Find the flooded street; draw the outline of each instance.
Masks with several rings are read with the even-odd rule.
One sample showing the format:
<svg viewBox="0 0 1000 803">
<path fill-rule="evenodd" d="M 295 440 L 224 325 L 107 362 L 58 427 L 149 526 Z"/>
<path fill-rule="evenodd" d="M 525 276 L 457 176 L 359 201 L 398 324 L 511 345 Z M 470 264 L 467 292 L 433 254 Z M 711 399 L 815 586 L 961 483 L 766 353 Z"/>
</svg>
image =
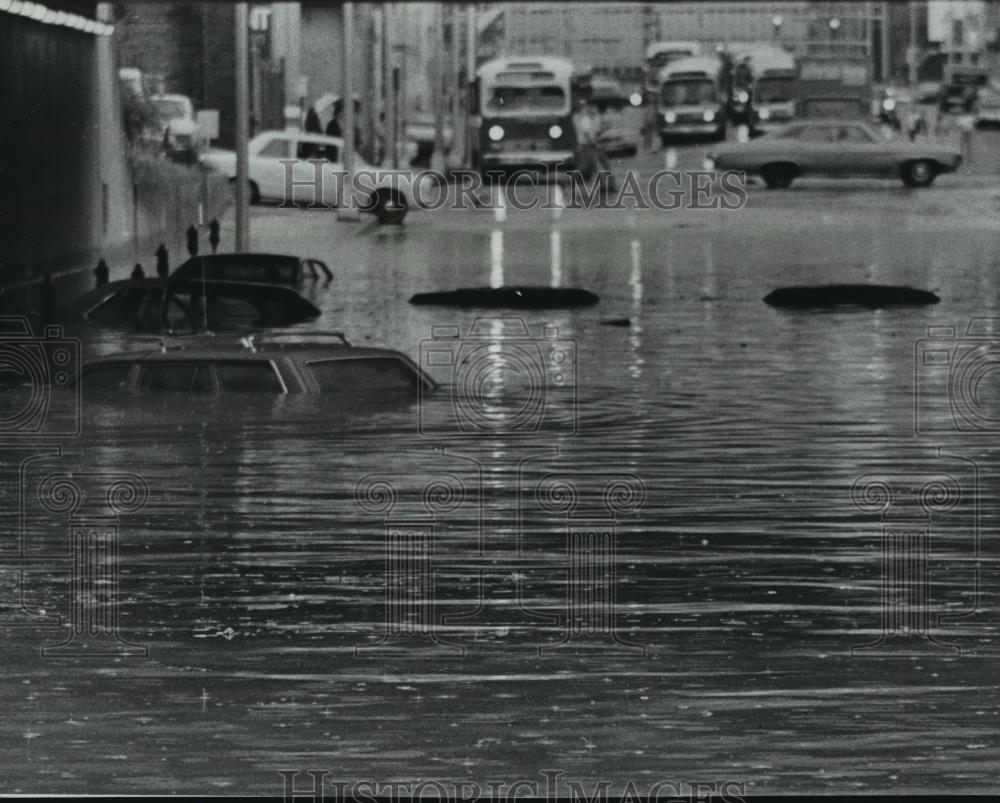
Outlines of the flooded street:
<svg viewBox="0 0 1000 803">
<path fill-rule="evenodd" d="M 1000 318 L 1000 194 L 995 185 L 943 176 L 932 191 L 906 191 L 897 182 L 804 180 L 782 194 L 751 186 L 746 208 L 732 211 L 518 210 L 413 211 L 401 227 L 339 222 L 331 211 L 257 206 L 252 213 L 252 248 L 324 259 L 335 279 L 304 289 L 323 316 L 298 330 L 341 331 L 354 343 L 403 350 L 443 385 L 423 404 L 339 404 L 319 395 L 233 406 L 232 398 L 173 399 L 145 407 L 86 399 L 81 437 L 60 441 L 61 453 L 0 448 L 5 532 L 25 528 L 25 569 L 23 626 L 3 628 L 4 791 L 281 794 L 283 770 L 300 770 L 296 788 L 311 789 L 310 769 L 344 780 L 536 783 L 552 772 L 585 785 L 738 784 L 746 793 L 985 792 L 994 789 L 1000 764 L 997 430 L 964 426 L 939 403 L 949 388 L 948 369 L 923 361 L 923 351 L 959 348 L 973 318 Z M 106 487 L 125 470 L 149 487 L 145 506 L 120 512 L 117 609 L 123 643 L 87 659 L 39 652 L 68 638 L 68 531 L 73 517 L 110 516 Z M 417 291 L 520 284 L 586 288 L 602 298 L 593 308 L 524 312 L 520 364 L 471 374 L 461 366 L 498 312 L 409 306 Z M 895 309 L 790 312 L 762 303 L 777 286 L 832 282 L 902 284 L 937 292 L 939 305 Z M 897 636 L 899 600 L 885 606 L 887 532 L 929 533 L 924 607 Z M 75 511 L 53 512 L 37 491 L 53 473 L 68 474 L 83 495 Z M 6 624 L 17 617 L 17 572 L 7 567 L 2 578 Z M 891 509 L 881 507 L 872 479 L 893 486 Z M 925 486 L 938 480 L 956 491 L 948 505 Z M 454 369 L 427 359 L 436 348 L 452 353 Z M 976 392 L 996 400 L 996 377 L 986 377 Z"/>
</svg>

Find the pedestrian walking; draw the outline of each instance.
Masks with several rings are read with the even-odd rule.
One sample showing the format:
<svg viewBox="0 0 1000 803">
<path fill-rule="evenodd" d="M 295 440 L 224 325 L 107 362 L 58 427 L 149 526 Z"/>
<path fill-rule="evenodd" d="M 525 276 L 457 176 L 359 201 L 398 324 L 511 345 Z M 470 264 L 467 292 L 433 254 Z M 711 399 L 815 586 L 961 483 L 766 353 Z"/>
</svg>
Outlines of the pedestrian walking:
<svg viewBox="0 0 1000 803">
<path fill-rule="evenodd" d="M 218 247 L 220 243 L 220 226 L 219 221 L 214 217 L 210 224 L 209 242 L 213 254 L 217 253 Z"/>
<path fill-rule="evenodd" d="M 159 278 L 164 279 L 168 278 L 169 272 L 168 251 L 163 243 L 161 243 L 155 252 L 156 260 L 156 271 Z"/>
<path fill-rule="evenodd" d="M 319 116 L 314 106 L 310 106 L 306 114 L 304 128 L 306 133 L 311 133 L 322 134 L 323 130 Z"/>
<path fill-rule="evenodd" d="M 94 271 L 96 282 L 96 286 L 100 287 L 109 283 L 109 268 L 105 260 L 102 257 L 99 261 Z"/>
<path fill-rule="evenodd" d="M 145 279 L 145 273 L 143 268 L 141 264 L 137 263 L 134 268 L 131 274 L 131 279 Z"/>
</svg>

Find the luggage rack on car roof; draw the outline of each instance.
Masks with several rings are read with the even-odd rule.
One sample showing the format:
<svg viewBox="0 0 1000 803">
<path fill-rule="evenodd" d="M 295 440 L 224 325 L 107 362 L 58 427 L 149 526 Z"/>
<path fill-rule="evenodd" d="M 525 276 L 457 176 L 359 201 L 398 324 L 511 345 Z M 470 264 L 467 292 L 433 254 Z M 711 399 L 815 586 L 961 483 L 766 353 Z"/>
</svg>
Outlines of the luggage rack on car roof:
<svg viewBox="0 0 1000 803">
<path fill-rule="evenodd" d="M 280 347 L 284 345 L 320 345 L 329 339 L 335 339 L 345 346 L 353 346 L 342 332 L 335 331 L 333 332 L 284 333 L 271 333 L 261 337 L 259 342 L 254 342 L 257 336 L 251 335 L 240 338 L 239 343 L 252 352 L 255 353 L 268 346 Z"/>
</svg>

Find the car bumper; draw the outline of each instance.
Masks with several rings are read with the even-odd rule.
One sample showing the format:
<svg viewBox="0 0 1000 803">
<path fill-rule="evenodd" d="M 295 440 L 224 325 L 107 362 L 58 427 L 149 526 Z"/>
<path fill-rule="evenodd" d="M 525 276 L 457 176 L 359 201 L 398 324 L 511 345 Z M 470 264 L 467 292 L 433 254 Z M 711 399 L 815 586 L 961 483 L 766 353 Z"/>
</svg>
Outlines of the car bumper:
<svg viewBox="0 0 1000 803">
<path fill-rule="evenodd" d="M 482 160 L 483 166 L 513 166 L 547 164 L 564 164 L 573 162 L 575 154 L 571 151 L 530 151 L 516 151 L 489 153 L 483 155 Z"/>
<path fill-rule="evenodd" d="M 667 136 L 674 135 L 709 134 L 715 134 L 720 132 L 721 126 L 718 122 L 689 123 L 661 124 L 658 129 L 660 133 Z"/>
</svg>

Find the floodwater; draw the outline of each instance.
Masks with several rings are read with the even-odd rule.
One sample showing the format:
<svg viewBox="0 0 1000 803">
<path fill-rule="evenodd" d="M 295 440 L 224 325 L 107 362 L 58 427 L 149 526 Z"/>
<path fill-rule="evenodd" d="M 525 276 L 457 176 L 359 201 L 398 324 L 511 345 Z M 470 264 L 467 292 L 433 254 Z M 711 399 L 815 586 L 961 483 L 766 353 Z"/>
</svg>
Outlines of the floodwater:
<svg viewBox="0 0 1000 803">
<path fill-rule="evenodd" d="M 334 223 L 329 212 L 259 208 L 253 214 L 255 246 L 327 259 L 335 282 L 307 290 L 325 313 L 311 328 L 344 331 L 354 342 L 396 347 L 421 360 L 434 349 L 454 354 L 455 375 L 437 362 L 429 370 L 444 385 L 424 404 L 333 405 L 321 398 L 258 402 L 170 399 L 145 408 L 85 399 L 82 435 L 55 440 L 59 454 L 6 438 L 2 456 L 5 533 L 24 523 L 24 544 L 5 541 L 4 620 L 18 619 L 16 566 L 24 567 L 22 627 L 3 628 L 3 792 L 282 793 L 280 770 L 329 771 L 330 780 L 468 783 L 527 780 L 544 794 L 545 770 L 592 788 L 730 782 L 749 793 L 995 791 L 1000 763 L 1000 703 L 995 492 L 996 437 L 987 429 L 950 430 L 947 365 L 922 361 L 924 350 L 962 356 L 969 318 L 997 316 L 1000 248 L 996 193 L 941 187 L 920 195 L 863 183 L 852 189 L 806 183 L 783 196 L 754 191 L 743 213 L 588 212 L 544 213 L 414 213 L 400 231 Z M 118 532 L 117 641 L 74 636 L 90 657 L 41 654 L 70 634 L 52 618 L 69 619 L 69 530 L 91 515 Z M 524 314 L 527 331 L 499 349 L 480 348 L 514 324 L 474 323 L 476 311 L 410 307 L 414 291 L 515 282 L 585 287 L 603 297 L 596 308 Z M 872 280 L 933 289 L 943 302 L 924 308 L 787 313 L 760 300 L 777 285 Z M 883 608 L 883 533 L 889 533 L 891 566 L 919 564 L 919 547 L 898 548 L 900 534 L 928 533 L 927 573 Z M 115 521 L 106 488 L 129 473 L 149 488 L 145 506 L 120 497 Z M 75 511 L 55 505 L 51 474 L 66 474 L 82 494 Z M 995 421 L 996 382 L 977 384 L 979 423 Z M 851 490 L 865 476 L 889 485 L 894 506 L 884 515 L 875 487 Z M 459 326 L 461 338 L 436 338 L 437 325 Z M 926 340 L 928 325 L 958 327 Z"/>
</svg>

